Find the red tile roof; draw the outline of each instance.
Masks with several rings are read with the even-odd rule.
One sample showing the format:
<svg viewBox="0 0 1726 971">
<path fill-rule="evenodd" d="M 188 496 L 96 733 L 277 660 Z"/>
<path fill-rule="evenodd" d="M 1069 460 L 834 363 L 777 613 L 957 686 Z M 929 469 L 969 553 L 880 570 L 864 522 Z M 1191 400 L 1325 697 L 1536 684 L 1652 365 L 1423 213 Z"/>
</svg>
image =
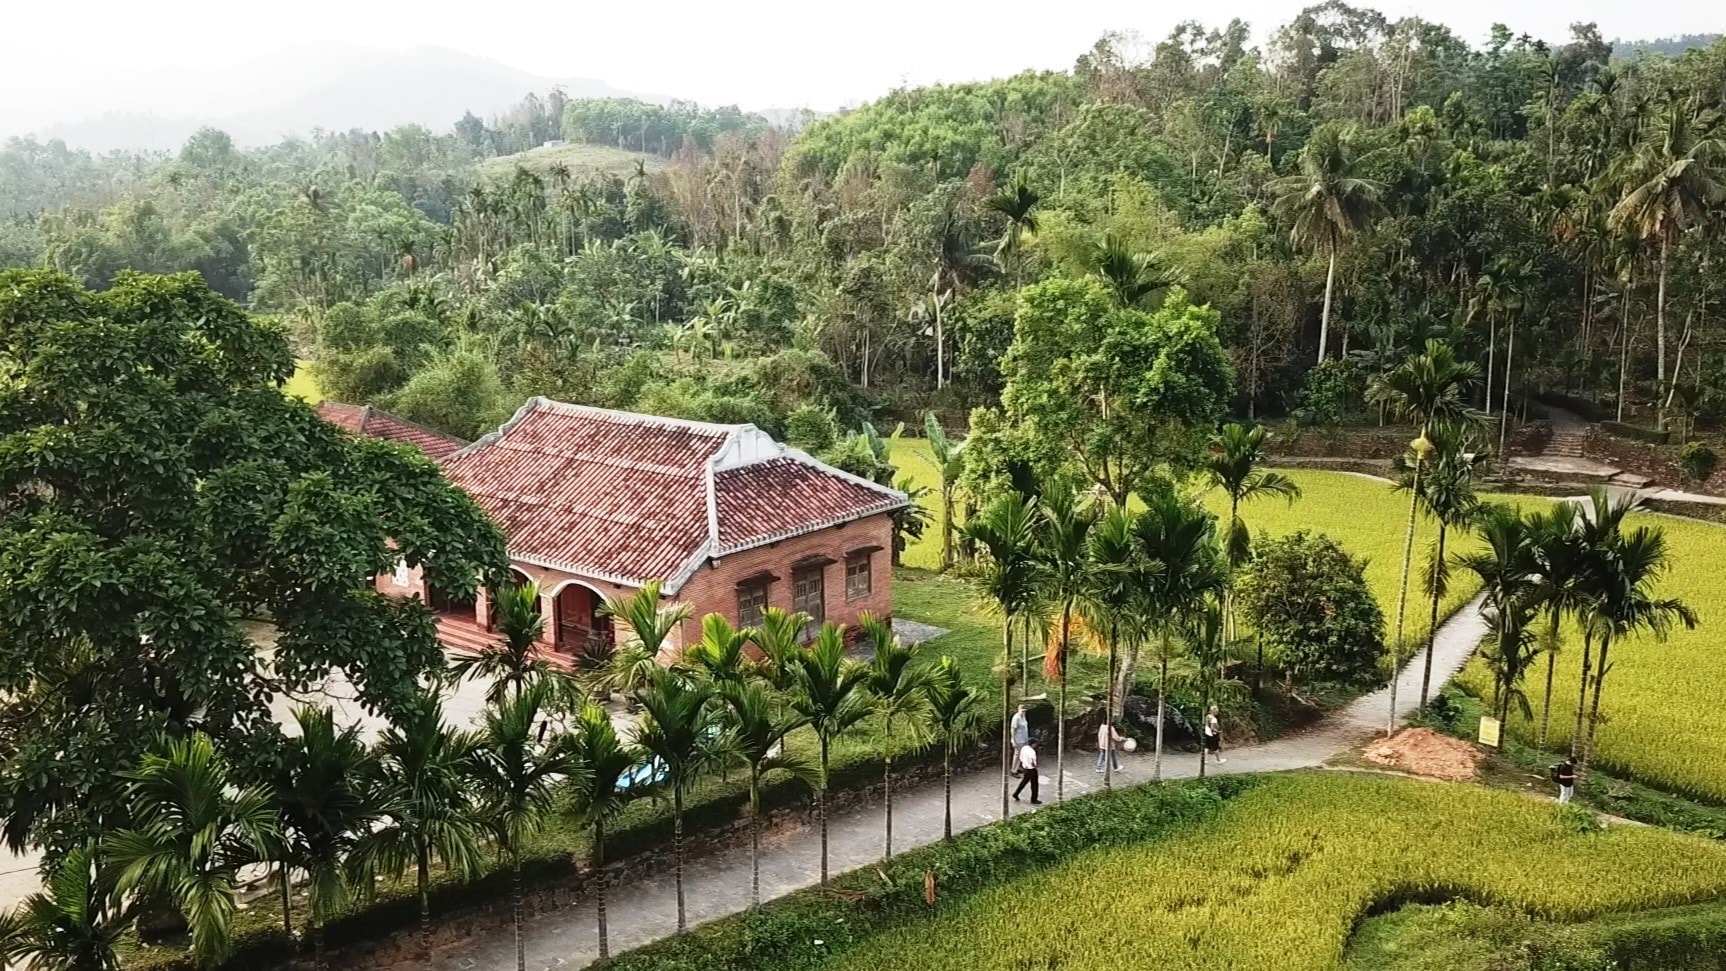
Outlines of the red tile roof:
<svg viewBox="0 0 1726 971">
<path fill-rule="evenodd" d="M 369 406 L 357 406 L 325 401 L 318 406 L 318 412 L 323 419 L 357 434 L 414 446 L 436 461 L 440 461 L 468 444 L 463 440 L 443 434 Z"/>
<path fill-rule="evenodd" d="M 834 469 L 776 442 L 754 426 L 708 424 L 563 404 L 536 397 L 499 430 L 450 457 L 444 464 L 447 477 L 470 493 L 504 531 L 513 557 L 533 564 L 632 585 L 658 578 L 674 594 L 707 556 L 730 553 L 901 507 L 908 501 L 903 494 Z"/>
</svg>

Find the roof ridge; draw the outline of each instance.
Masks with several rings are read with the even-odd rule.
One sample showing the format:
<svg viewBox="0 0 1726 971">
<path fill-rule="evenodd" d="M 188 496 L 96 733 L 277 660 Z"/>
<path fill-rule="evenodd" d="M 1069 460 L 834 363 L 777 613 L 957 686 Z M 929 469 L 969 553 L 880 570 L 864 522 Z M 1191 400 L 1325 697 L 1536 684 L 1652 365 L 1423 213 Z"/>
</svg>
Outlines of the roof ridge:
<svg viewBox="0 0 1726 971">
<path fill-rule="evenodd" d="M 740 430 L 754 426 L 746 423 L 728 424 L 708 422 L 557 401 L 553 399 L 539 397 L 531 400 L 540 403 L 545 410 L 563 413 L 571 413 L 627 425 L 674 428 L 700 432 L 723 437 L 730 437 Z"/>
</svg>

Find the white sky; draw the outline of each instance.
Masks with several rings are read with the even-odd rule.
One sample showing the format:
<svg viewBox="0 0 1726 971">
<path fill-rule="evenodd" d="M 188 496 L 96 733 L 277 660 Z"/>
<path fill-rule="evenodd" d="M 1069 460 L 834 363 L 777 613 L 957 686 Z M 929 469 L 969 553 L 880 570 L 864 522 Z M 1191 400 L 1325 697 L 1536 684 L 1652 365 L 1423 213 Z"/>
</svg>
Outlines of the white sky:
<svg viewBox="0 0 1726 971">
<path fill-rule="evenodd" d="M 76 95 L 76 108 L 87 117 L 104 112 L 104 99 L 161 73 L 239 64 L 295 44 L 339 42 L 396 49 L 436 44 L 489 57 L 540 75 L 598 78 L 620 88 L 754 108 L 809 107 L 824 110 L 871 99 L 897 84 L 979 79 L 1031 68 L 1066 68 L 1107 29 L 1137 30 L 1155 39 L 1180 20 L 1195 17 L 1217 26 L 1238 15 L 1262 34 L 1299 11 L 1303 0 L 1241 0 L 1212 4 L 1101 0 L 978 2 L 887 0 L 853 5 L 791 0 L 652 0 L 645 2 L 474 0 L 304 0 L 252 3 L 229 0 L 10 0 L 0 35 L 0 114 L 24 115 L 54 103 L 56 116 L 68 106 L 52 90 Z M 1376 5 L 1388 15 L 1418 14 L 1445 23 L 1477 43 L 1495 19 L 1508 20 L 1512 30 L 1561 41 L 1571 21 L 1598 21 L 1605 36 L 1645 37 L 1726 30 L 1726 4 L 1696 0 L 1536 0 L 1515 4 L 1500 0 L 1399 0 Z"/>
</svg>

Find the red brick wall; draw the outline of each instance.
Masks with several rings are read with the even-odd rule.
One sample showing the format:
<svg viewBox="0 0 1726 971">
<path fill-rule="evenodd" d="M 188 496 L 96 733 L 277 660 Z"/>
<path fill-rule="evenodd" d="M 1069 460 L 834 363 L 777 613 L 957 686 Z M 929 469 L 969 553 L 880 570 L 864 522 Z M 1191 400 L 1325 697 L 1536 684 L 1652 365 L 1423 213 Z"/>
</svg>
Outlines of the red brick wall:
<svg viewBox="0 0 1726 971">
<path fill-rule="evenodd" d="M 704 565 L 681 589 L 676 599 L 691 606 L 694 616 L 683 625 L 682 644 L 699 639 L 701 618 L 710 613 L 719 613 L 735 624 L 739 622 L 736 583 L 766 570 L 779 578 L 768 586 L 768 606 L 793 610 L 793 563 L 811 556 L 827 557 L 836 561 L 823 566 L 826 620 L 853 627 L 860 613 L 867 611 L 888 620 L 892 613 L 891 518 L 883 514 L 722 558 L 718 565 Z M 880 548 L 869 554 L 872 568 L 871 594 L 850 602 L 845 597 L 845 565 L 847 552 L 870 545 Z"/>
<path fill-rule="evenodd" d="M 407 584 L 396 584 L 394 572 L 381 574 L 377 577 L 376 587 L 379 592 L 389 596 L 398 598 L 417 597 L 425 601 L 426 593 L 422 567 L 412 567 L 407 572 Z"/>
</svg>

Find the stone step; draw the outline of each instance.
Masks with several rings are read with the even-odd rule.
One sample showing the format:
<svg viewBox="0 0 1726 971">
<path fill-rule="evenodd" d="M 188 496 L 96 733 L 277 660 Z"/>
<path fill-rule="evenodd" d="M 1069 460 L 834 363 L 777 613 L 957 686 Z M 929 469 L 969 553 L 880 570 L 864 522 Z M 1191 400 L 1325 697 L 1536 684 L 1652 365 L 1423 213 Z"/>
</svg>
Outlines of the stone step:
<svg viewBox="0 0 1726 971">
<path fill-rule="evenodd" d="M 1646 488 L 1656 482 L 1653 478 L 1635 473 L 1622 471 L 1609 478 L 1609 484 L 1638 489 Z"/>
</svg>

